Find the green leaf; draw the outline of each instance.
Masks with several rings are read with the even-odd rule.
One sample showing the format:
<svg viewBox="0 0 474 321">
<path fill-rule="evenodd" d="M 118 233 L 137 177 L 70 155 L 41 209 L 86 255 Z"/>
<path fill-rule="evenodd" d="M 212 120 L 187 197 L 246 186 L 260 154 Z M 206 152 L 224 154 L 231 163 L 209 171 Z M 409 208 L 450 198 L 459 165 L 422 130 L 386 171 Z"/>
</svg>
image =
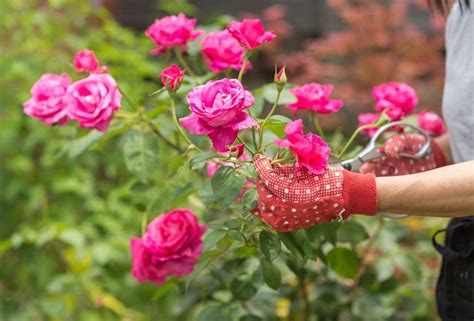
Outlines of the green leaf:
<svg viewBox="0 0 474 321">
<path fill-rule="evenodd" d="M 403 271 L 412 278 L 414 279 L 418 279 L 421 277 L 422 273 L 419 262 L 411 255 L 409 254 L 399 254 L 395 259 L 395 264 Z"/>
<path fill-rule="evenodd" d="M 212 178 L 211 183 L 213 191 L 214 196 L 216 200 L 222 208 L 226 208 L 236 199 L 243 187 L 245 182 L 245 177 L 241 174 L 236 171 L 233 167 L 224 166 L 218 169 Z"/>
<path fill-rule="evenodd" d="M 341 276 L 347 278 L 353 278 L 357 275 L 359 268 L 359 260 L 355 253 L 347 248 L 335 247 L 328 253 L 327 258 L 330 266 L 332 270 Z"/>
<path fill-rule="evenodd" d="M 201 321 L 220 320 L 226 320 L 228 316 L 227 315 L 225 308 L 225 306 L 220 306 L 216 307 L 207 307 L 203 309 L 197 318 L 197 321 Z"/>
<path fill-rule="evenodd" d="M 205 152 L 193 157 L 190 161 L 190 166 L 191 170 L 194 170 L 203 168 L 206 164 L 208 159 L 216 156 L 216 154 L 214 153 Z"/>
<path fill-rule="evenodd" d="M 291 254 L 295 255 L 298 258 L 302 260 L 306 260 L 306 258 L 303 251 L 302 250 L 294 240 L 289 232 L 284 232 L 286 233 L 278 233 L 280 239 L 288 250 L 289 250 Z"/>
<path fill-rule="evenodd" d="M 123 152 L 126 165 L 129 171 L 136 175 L 142 183 L 148 183 L 156 168 L 158 153 L 158 145 L 156 140 L 152 133 L 148 132 L 141 128 L 133 128 L 124 136 L 123 143 Z"/>
<path fill-rule="evenodd" d="M 308 237 L 305 231 L 303 230 L 297 230 L 299 231 L 290 232 L 291 235 L 295 242 L 302 251 L 306 259 L 313 259 L 315 256 L 312 249 L 311 242 Z"/>
<path fill-rule="evenodd" d="M 364 226 L 361 224 L 353 220 L 349 220 L 342 223 L 337 231 L 337 241 L 342 242 L 347 242 L 355 244 L 365 240 L 369 238 L 369 236 Z"/>
<path fill-rule="evenodd" d="M 242 198 L 242 204 L 243 212 L 246 213 L 250 211 L 257 207 L 258 203 L 258 194 L 256 188 L 250 188 L 244 195 Z"/>
<path fill-rule="evenodd" d="M 275 84 L 271 83 L 264 86 L 263 87 L 263 95 L 266 101 L 273 104 L 275 102 L 277 95 L 277 90 Z M 293 94 L 289 92 L 291 85 L 287 84 L 283 90 L 282 90 L 279 102 L 279 105 L 283 105 L 295 102 L 296 98 Z"/>
<path fill-rule="evenodd" d="M 203 239 L 203 243 L 206 249 L 210 249 L 213 247 L 222 239 L 227 235 L 227 231 L 223 230 L 212 230 L 208 232 L 207 232 L 204 237 Z"/>
<path fill-rule="evenodd" d="M 249 109 L 248 110 L 253 116 L 254 117 L 258 118 L 261 113 L 262 113 L 265 102 L 265 100 L 262 94 L 260 93 L 262 92 L 261 88 L 259 88 L 254 91 L 253 95 L 255 99 L 255 104 Z"/>
<path fill-rule="evenodd" d="M 243 316 L 238 320 L 241 321 L 262 321 L 264 320 L 260 318 L 260 317 L 252 315 L 245 315 L 247 316 Z"/>
<path fill-rule="evenodd" d="M 262 252 L 266 259 L 273 261 L 280 254 L 281 250 L 281 245 L 280 238 L 276 234 L 266 231 L 262 231 L 259 236 L 261 253 Z"/>
<path fill-rule="evenodd" d="M 273 132 L 273 133 L 279 137 L 283 137 L 286 135 L 285 134 L 284 130 L 287 124 L 292 120 L 284 116 L 280 115 L 275 115 L 271 116 L 266 125 L 266 129 L 268 129 Z"/>
<path fill-rule="evenodd" d="M 320 223 L 320 230 L 322 234 L 324 240 L 328 241 L 332 244 L 336 244 L 337 238 L 337 231 L 341 224 L 342 223 L 336 222 L 327 222 L 325 223 Z"/>
<path fill-rule="evenodd" d="M 380 282 L 384 281 L 390 278 L 393 274 L 395 265 L 393 260 L 391 258 L 381 257 L 377 257 L 374 265 L 377 277 L 377 280 Z"/>
<path fill-rule="evenodd" d="M 281 275 L 280 271 L 277 266 L 270 261 L 266 260 L 262 260 L 261 264 L 262 268 L 263 276 L 266 283 L 269 287 L 275 290 L 279 289 L 281 285 Z"/>
<path fill-rule="evenodd" d="M 68 150 L 68 154 L 70 158 L 73 158 L 77 156 L 86 150 L 90 147 L 101 138 L 104 134 L 104 133 L 94 130 L 93 130 L 86 135 L 80 138 L 76 139 L 69 143 Z"/>
<path fill-rule="evenodd" d="M 235 299 L 239 300 L 243 300 L 245 301 L 250 299 L 256 294 L 257 290 L 257 289 L 254 285 L 251 279 L 245 280 L 240 279 L 236 278 L 231 282 L 230 289 Z"/>
</svg>

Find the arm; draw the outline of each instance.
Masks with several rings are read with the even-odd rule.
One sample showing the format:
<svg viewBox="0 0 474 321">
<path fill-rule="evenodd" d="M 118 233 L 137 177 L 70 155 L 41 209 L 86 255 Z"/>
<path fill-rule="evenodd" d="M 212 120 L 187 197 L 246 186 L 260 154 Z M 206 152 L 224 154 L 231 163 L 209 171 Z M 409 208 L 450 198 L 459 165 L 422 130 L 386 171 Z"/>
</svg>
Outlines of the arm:
<svg viewBox="0 0 474 321">
<path fill-rule="evenodd" d="M 474 161 L 470 161 L 436 169 L 431 171 L 409 175 L 386 177 L 377 177 L 376 181 L 378 197 L 378 211 L 392 213 L 403 213 L 421 216 L 458 217 L 474 215 Z"/>
</svg>

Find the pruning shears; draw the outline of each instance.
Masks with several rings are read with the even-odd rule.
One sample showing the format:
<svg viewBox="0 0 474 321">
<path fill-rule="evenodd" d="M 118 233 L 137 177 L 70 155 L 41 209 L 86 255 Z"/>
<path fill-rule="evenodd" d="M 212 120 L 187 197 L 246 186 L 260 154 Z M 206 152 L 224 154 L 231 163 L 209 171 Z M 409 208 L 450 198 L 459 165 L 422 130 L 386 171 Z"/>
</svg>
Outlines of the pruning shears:
<svg viewBox="0 0 474 321">
<path fill-rule="evenodd" d="M 385 133 L 394 127 L 409 127 L 414 130 L 425 138 L 425 143 L 416 154 L 400 153 L 401 157 L 417 160 L 427 155 L 431 154 L 431 144 L 429 135 L 420 128 L 412 124 L 401 122 L 393 122 L 380 127 L 372 137 L 368 145 L 353 158 L 335 163 L 331 166 L 340 166 L 350 171 L 359 172 L 360 168 L 364 163 L 368 163 L 378 158 L 386 156 L 382 149 L 377 146 L 378 139 Z M 401 214 L 381 213 L 384 217 L 393 218 L 402 218 L 408 216 L 407 214 Z"/>
</svg>

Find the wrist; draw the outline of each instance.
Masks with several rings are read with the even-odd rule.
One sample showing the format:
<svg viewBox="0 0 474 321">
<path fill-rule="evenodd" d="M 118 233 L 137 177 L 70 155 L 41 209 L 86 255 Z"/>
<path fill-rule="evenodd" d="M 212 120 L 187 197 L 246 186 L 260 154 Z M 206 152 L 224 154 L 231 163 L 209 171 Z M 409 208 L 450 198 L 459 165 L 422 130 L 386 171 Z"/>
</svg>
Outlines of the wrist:
<svg viewBox="0 0 474 321">
<path fill-rule="evenodd" d="M 371 174 L 360 174 L 347 171 L 343 171 L 344 179 L 343 196 L 345 204 L 345 209 L 351 214 L 357 214 L 374 215 L 377 213 L 378 199 L 375 175 Z"/>
</svg>

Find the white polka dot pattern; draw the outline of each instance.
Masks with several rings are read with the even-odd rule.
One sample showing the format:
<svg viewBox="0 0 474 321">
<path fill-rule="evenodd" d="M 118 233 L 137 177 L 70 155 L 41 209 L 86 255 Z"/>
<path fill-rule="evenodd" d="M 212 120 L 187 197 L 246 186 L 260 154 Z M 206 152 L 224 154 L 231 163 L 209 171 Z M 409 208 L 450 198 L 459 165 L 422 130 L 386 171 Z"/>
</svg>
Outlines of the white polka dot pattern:
<svg viewBox="0 0 474 321">
<path fill-rule="evenodd" d="M 271 165 L 271 159 L 262 155 L 256 155 L 254 159 L 254 165 L 259 175 L 257 179 L 258 207 L 253 213 L 278 231 L 291 231 L 308 227 L 316 223 L 346 219 L 349 214 L 344 209 L 342 168 L 328 168 L 325 174 L 315 175 L 304 168 L 295 171 L 295 165 Z"/>
<path fill-rule="evenodd" d="M 387 156 L 375 160 L 370 163 L 365 164 L 360 168 L 360 172 L 364 174 L 371 173 L 377 176 L 391 176 L 406 175 L 431 170 L 437 167 L 434 154 L 432 153 L 417 160 L 401 157 L 397 154 L 402 153 L 416 154 L 425 143 L 425 139 L 423 136 L 415 134 L 396 134 L 386 141 L 384 148 L 384 151 Z"/>
</svg>

